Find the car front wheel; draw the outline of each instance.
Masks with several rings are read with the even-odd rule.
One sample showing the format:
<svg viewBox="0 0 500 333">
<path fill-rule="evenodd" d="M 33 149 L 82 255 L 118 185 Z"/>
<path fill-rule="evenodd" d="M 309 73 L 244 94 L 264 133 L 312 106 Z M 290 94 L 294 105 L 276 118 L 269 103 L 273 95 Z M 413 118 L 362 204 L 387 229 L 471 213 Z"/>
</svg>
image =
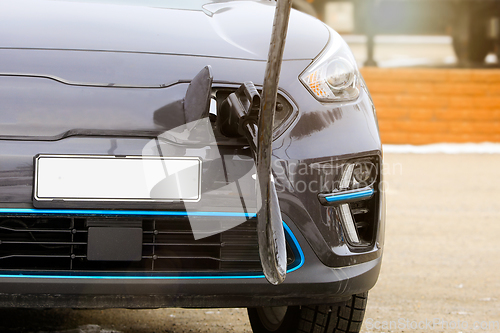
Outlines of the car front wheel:
<svg viewBox="0 0 500 333">
<path fill-rule="evenodd" d="M 249 308 L 248 311 L 249 319 L 254 333 L 307 333 L 311 332 L 318 333 L 328 332 L 337 333 L 356 333 L 360 331 L 366 307 L 368 292 L 352 296 L 350 301 L 342 305 L 319 305 L 271 307 Z"/>
</svg>

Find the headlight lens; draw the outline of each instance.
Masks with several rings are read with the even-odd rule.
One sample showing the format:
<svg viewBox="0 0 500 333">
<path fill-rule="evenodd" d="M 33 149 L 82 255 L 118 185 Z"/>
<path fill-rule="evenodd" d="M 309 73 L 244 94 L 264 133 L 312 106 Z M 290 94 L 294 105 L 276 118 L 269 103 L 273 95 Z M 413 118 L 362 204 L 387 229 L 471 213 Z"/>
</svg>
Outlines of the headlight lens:
<svg viewBox="0 0 500 333">
<path fill-rule="evenodd" d="M 326 102 L 334 102 L 354 100 L 359 96 L 360 88 L 360 76 L 353 56 L 347 45 L 337 33 L 330 29 L 331 39 L 325 51 L 300 75 L 300 79 L 308 89 L 318 100 Z"/>
</svg>

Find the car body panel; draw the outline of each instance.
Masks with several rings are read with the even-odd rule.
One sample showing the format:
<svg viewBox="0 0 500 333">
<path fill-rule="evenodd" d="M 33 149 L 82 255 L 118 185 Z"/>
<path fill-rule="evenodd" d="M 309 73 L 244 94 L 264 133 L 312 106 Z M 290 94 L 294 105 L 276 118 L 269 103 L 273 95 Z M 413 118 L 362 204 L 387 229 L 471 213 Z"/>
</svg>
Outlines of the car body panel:
<svg viewBox="0 0 500 333">
<path fill-rule="evenodd" d="M 236 225 L 254 217 L 257 207 L 251 150 L 245 139 L 224 137 L 212 120 L 210 127 L 215 139 L 197 142 L 169 140 L 167 133 L 186 119 L 171 105 L 182 102 L 191 81 L 203 67 L 210 66 L 213 77 L 212 93 L 235 90 L 245 81 L 252 81 L 258 89 L 262 88 L 269 41 L 274 5 L 267 1 L 196 1 L 181 6 L 178 1 L 124 1 L 122 6 L 112 0 L 62 1 L 19 0 L 0 2 L 0 234 L 12 232 L 12 222 L 22 234 L 25 216 L 49 220 L 54 216 L 81 220 L 83 228 L 89 227 L 88 220 L 104 217 L 107 228 L 123 222 L 122 214 L 143 211 L 142 223 L 163 212 L 208 213 L 218 224 L 233 212 L 240 214 L 243 198 L 250 198 L 250 203 Z M 320 188 L 300 188 L 301 183 L 314 184 L 318 175 L 311 171 L 318 162 L 338 165 L 369 159 L 382 168 L 382 152 L 375 110 L 366 87 L 362 86 L 360 96 L 350 102 L 320 103 L 298 78 L 327 45 L 334 48 L 344 47 L 341 37 L 312 17 L 293 11 L 280 81 L 279 94 L 289 105 L 291 113 L 275 133 L 272 155 L 273 171 L 284 220 L 304 255 L 302 263 L 290 271 L 285 282 L 278 287 L 268 284 L 260 271 L 252 271 L 251 277 L 240 271 L 221 272 L 211 268 L 195 272 L 147 271 L 132 277 L 128 271 L 74 269 L 3 269 L 0 259 L 0 305 L 51 307 L 123 307 L 140 308 L 170 306 L 252 306 L 306 304 L 344 301 L 353 294 L 365 292 L 374 285 L 378 276 L 383 248 L 384 206 L 383 188 L 374 188 L 373 230 L 369 242 L 360 246 L 351 245 L 335 216 L 335 207 L 323 206 L 317 198 Z M 33 189 L 36 157 L 40 155 L 102 156 L 120 158 L 156 155 L 145 151 L 145 147 L 154 147 L 172 157 L 191 156 L 203 158 L 201 201 L 195 203 L 175 202 L 152 203 L 100 201 L 89 202 L 57 201 L 42 204 L 34 200 Z M 187 29 L 176 31 L 186 22 L 197 22 Z M 158 113 L 170 122 L 157 122 Z M 208 159 L 209 152 L 216 152 L 217 159 Z M 308 171 L 302 174 L 296 170 L 303 165 Z M 0 256 L 4 255 L 5 244 L 0 244 Z M 226 172 L 227 165 L 232 165 L 234 171 Z"/>
<path fill-rule="evenodd" d="M 184 5 L 184 9 L 166 9 L 170 7 L 177 7 L 187 1 L 163 1 L 166 6 L 161 7 L 160 2 L 142 1 L 127 2 L 117 1 L 112 2 L 76 1 L 18 0 L 20 1 L 1 1 L 0 6 L 0 48 L 56 49 L 69 50 L 92 50 L 126 52 L 155 53 L 234 58 L 266 61 L 272 26 L 262 22 L 271 22 L 274 15 L 274 6 L 267 1 L 256 2 L 250 1 L 234 1 L 220 2 L 207 0 L 204 5 L 194 6 Z M 290 38 L 285 50 L 284 59 L 312 59 L 323 49 L 328 38 L 328 31 L 320 21 L 299 12 L 293 12 L 288 34 Z M 183 29 L 182 34 L 172 34 L 172 31 L 178 32 L 186 22 L 196 22 L 196 27 L 189 29 Z"/>
</svg>

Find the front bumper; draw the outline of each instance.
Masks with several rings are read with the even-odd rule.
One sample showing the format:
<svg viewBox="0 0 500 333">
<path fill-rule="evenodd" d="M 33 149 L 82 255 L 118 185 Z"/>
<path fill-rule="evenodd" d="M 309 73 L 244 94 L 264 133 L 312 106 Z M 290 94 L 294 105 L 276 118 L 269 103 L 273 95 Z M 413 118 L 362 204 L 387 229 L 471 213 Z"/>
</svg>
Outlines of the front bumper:
<svg viewBox="0 0 500 333">
<path fill-rule="evenodd" d="M 51 308 L 61 307 L 82 308 L 149 308 L 172 307 L 241 307 L 316 304 L 328 304 L 346 301 L 351 295 L 369 290 L 377 281 L 382 257 L 361 264 L 339 268 L 331 268 L 324 265 L 317 257 L 295 226 L 292 223 L 289 227 L 300 245 L 304 258 L 303 265 L 298 269 L 289 273 L 284 283 L 278 286 L 274 286 L 268 283 L 263 276 L 234 276 L 174 277 L 170 276 L 158 277 L 68 276 L 7 276 L 0 277 L 0 307 Z"/>
</svg>

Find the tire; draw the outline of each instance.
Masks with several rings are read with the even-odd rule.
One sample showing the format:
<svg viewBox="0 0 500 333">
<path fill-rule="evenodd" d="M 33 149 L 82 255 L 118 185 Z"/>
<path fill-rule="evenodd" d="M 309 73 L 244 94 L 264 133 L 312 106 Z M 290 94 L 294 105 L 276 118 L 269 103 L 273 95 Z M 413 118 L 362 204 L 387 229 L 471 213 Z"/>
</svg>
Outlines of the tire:
<svg viewBox="0 0 500 333">
<path fill-rule="evenodd" d="M 366 307 L 368 292 L 361 294 L 353 295 L 350 301 L 342 305 L 321 305 L 317 306 L 311 305 L 303 306 L 248 308 L 248 314 L 252 329 L 254 333 L 356 333 L 360 332 L 363 319 Z"/>
</svg>

